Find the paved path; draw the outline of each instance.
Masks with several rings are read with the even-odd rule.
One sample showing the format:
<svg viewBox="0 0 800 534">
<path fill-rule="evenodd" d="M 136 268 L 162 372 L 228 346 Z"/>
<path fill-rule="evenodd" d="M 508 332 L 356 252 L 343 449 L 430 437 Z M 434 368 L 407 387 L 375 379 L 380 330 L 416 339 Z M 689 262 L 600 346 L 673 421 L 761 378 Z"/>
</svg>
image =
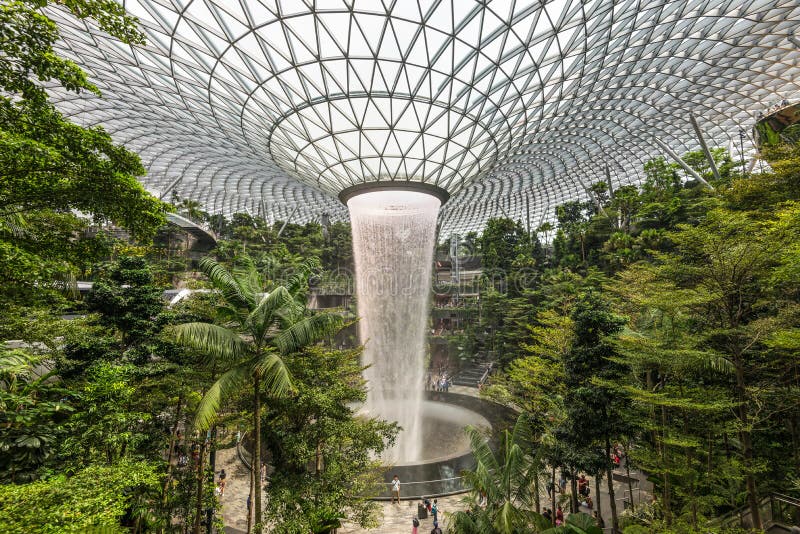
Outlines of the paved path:
<svg viewBox="0 0 800 534">
<path fill-rule="evenodd" d="M 337 530 L 337 534 L 410 534 L 412 530 L 412 518 L 417 515 L 417 507 L 418 501 L 402 501 L 399 505 L 381 501 L 381 511 L 379 515 L 380 526 L 374 529 L 363 529 L 357 526 L 346 524 Z M 453 512 L 467 509 L 461 502 L 463 496 L 458 496 L 443 497 L 438 499 L 439 523 L 444 532 L 447 532 L 447 520 L 443 512 Z M 431 515 L 426 519 L 420 520 L 419 534 L 427 534 L 433 529 L 433 519 Z"/>
<path fill-rule="evenodd" d="M 246 508 L 246 503 L 249 492 L 249 471 L 239 459 L 236 454 L 236 450 L 235 447 L 217 451 L 217 470 L 225 469 L 227 474 L 225 493 L 220 499 L 222 504 L 222 514 L 227 534 L 237 534 L 246 532 L 247 523 Z"/>
</svg>

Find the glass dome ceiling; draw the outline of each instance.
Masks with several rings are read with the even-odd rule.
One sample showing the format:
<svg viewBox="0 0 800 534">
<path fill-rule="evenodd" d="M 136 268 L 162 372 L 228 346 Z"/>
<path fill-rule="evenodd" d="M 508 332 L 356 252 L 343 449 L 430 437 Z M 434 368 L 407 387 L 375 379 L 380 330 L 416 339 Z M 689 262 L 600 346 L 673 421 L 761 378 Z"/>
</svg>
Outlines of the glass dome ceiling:
<svg viewBox="0 0 800 534">
<path fill-rule="evenodd" d="M 144 48 L 125 45 L 59 11 L 53 13 L 62 26 L 62 51 L 86 69 L 104 96 L 53 94 L 61 109 L 82 125 L 102 124 L 119 141 L 140 154 L 149 174 L 142 181 L 156 195 L 176 194 L 199 201 L 211 212 L 247 211 L 300 222 L 329 214 L 333 219 L 347 217 L 336 196 L 345 187 L 378 180 L 418 181 L 441 187 L 452 195 L 440 214 L 443 235 L 480 228 L 490 216 L 510 216 L 538 224 L 552 217 L 555 204 L 588 196 L 587 187 L 609 175 L 614 187 L 639 182 L 643 161 L 662 152 L 653 139 L 658 138 L 680 152 L 698 147 L 688 116 L 695 113 L 710 145 L 739 147 L 739 127 L 751 127 L 758 113 L 776 101 L 800 99 L 800 52 L 793 34 L 800 25 L 800 4 L 795 0 L 621 0 L 490 0 L 124 0 L 125 8 L 138 18 L 149 43 Z"/>
</svg>

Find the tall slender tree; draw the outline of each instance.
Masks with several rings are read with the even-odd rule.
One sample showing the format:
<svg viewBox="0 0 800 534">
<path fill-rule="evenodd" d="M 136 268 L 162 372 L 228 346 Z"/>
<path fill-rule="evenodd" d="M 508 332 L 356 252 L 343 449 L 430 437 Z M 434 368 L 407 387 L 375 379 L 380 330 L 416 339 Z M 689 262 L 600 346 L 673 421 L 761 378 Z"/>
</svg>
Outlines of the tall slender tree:
<svg viewBox="0 0 800 534">
<path fill-rule="evenodd" d="M 217 311 L 217 324 L 201 322 L 188 323 L 177 326 L 174 331 L 178 341 L 204 354 L 227 369 L 208 390 L 199 404 L 195 418 L 195 426 L 202 430 L 208 429 L 217 415 L 223 399 L 247 385 L 253 389 L 253 431 L 254 443 L 251 480 L 254 485 L 254 532 L 262 532 L 262 490 L 260 482 L 261 448 L 261 401 L 263 393 L 279 397 L 288 394 L 292 387 L 290 374 L 282 358 L 286 355 L 317 342 L 338 331 L 343 326 L 343 319 L 339 315 L 324 313 L 310 316 L 305 306 L 305 296 L 309 276 L 318 265 L 317 260 L 309 260 L 283 284 L 265 278 L 250 265 L 243 269 L 231 271 L 211 258 L 205 258 L 199 265 L 222 296 L 223 304 Z"/>
</svg>

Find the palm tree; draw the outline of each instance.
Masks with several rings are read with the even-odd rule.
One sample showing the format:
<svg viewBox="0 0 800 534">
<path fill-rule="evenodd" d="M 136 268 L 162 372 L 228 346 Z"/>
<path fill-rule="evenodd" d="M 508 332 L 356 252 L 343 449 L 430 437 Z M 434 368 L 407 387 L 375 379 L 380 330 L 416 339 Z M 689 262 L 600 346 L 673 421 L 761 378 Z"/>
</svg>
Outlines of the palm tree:
<svg viewBox="0 0 800 534">
<path fill-rule="evenodd" d="M 550 526 L 546 519 L 532 510 L 533 498 L 532 486 L 534 477 L 538 476 L 537 462 L 528 452 L 532 444 L 530 423 L 524 416 L 520 416 L 513 429 L 504 431 L 497 452 L 493 451 L 487 438 L 480 430 L 469 426 L 467 430 L 476 464 L 474 470 L 463 472 L 464 481 L 473 489 L 467 500 L 470 511 L 451 514 L 452 531 L 458 534 L 488 533 L 497 534 L 521 534 L 538 532 Z M 482 496 L 486 501 L 485 509 L 479 506 Z"/>
<path fill-rule="evenodd" d="M 266 279 L 249 263 L 246 269 L 231 272 L 209 257 L 200 261 L 200 267 L 223 297 L 224 304 L 217 309 L 217 319 L 221 324 L 199 322 L 187 323 L 174 327 L 177 341 L 198 351 L 211 361 L 225 365 L 227 369 L 207 391 L 198 406 L 194 424 L 200 430 L 208 429 L 218 413 L 222 400 L 247 385 L 253 388 L 253 412 L 254 448 L 251 469 L 251 483 L 254 487 L 255 531 L 261 533 L 262 497 L 260 478 L 261 452 L 261 395 L 263 389 L 270 396 L 281 397 L 291 390 L 291 377 L 282 357 L 321 340 L 339 330 L 344 322 L 340 316 L 328 313 L 309 315 L 304 302 L 308 276 L 320 266 L 317 260 L 306 261 L 284 285 Z"/>
</svg>

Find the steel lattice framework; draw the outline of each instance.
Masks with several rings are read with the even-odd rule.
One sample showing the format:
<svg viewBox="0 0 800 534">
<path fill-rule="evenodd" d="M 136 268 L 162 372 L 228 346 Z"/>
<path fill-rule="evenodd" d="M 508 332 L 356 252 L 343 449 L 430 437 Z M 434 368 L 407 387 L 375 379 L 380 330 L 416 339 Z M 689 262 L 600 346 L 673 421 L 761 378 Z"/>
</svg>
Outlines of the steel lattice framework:
<svg viewBox="0 0 800 534">
<path fill-rule="evenodd" d="M 138 17 L 149 44 L 130 48 L 60 11 L 53 12 L 62 29 L 62 51 L 86 69 L 104 97 L 55 93 L 60 108 L 80 124 L 103 124 L 117 140 L 140 154 L 149 172 L 142 182 L 157 195 L 172 191 L 200 202 L 211 212 L 264 211 L 271 217 L 310 220 L 328 212 L 334 219 L 347 216 L 335 195 L 347 186 L 378 180 L 421 181 L 444 188 L 452 195 L 441 216 L 443 234 L 479 229 L 488 217 L 505 215 L 538 223 L 551 218 L 554 206 L 568 199 L 586 198 L 588 185 L 609 175 L 614 186 L 639 182 L 643 161 L 662 153 L 652 139 L 657 137 L 679 152 L 698 146 L 688 118 L 694 112 L 711 144 L 728 147 L 770 102 L 800 97 L 800 51 L 794 33 L 800 25 L 799 0 L 487 0 L 123 0 L 127 10 Z"/>
</svg>

